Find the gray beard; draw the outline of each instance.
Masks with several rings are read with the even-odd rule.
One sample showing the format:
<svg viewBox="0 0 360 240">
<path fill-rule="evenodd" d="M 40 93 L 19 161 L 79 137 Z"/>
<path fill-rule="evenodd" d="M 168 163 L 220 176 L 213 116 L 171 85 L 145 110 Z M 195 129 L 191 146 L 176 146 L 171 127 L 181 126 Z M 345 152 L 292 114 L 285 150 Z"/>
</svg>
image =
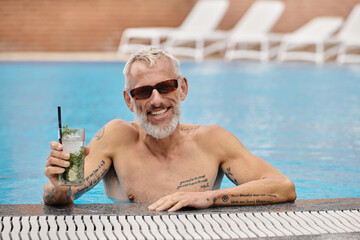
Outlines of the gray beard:
<svg viewBox="0 0 360 240">
<path fill-rule="evenodd" d="M 147 134 L 155 138 L 156 139 L 162 139 L 167 137 L 171 135 L 175 130 L 180 120 L 181 112 L 181 102 L 179 101 L 174 107 L 174 115 L 167 127 L 156 126 L 147 121 L 147 116 L 145 113 L 137 111 L 136 107 L 134 111 L 135 113 L 136 121 L 141 127 L 145 132 Z"/>
</svg>

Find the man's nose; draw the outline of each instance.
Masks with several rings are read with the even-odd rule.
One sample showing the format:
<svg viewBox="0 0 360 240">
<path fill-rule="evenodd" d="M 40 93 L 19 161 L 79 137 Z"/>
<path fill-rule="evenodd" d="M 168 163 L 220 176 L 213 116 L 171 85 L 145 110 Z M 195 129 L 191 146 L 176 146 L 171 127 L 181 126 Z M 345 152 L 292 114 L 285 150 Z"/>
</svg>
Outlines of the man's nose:
<svg viewBox="0 0 360 240">
<path fill-rule="evenodd" d="M 155 102 L 155 104 L 162 101 L 162 98 L 160 93 L 155 89 L 153 89 L 152 94 L 150 97 L 150 99 L 149 99 L 153 105 Z"/>
</svg>

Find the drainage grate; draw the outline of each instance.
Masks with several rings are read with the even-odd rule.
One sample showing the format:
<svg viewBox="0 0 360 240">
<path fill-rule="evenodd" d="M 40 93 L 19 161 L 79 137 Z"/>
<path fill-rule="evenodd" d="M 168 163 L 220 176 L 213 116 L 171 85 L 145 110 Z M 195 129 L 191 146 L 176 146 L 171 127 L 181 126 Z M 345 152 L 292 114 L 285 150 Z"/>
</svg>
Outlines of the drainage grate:
<svg viewBox="0 0 360 240">
<path fill-rule="evenodd" d="M 218 214 L 211 213 L 207 214 L 151 215 L 126 216 L 92 215 L 58 216 L 0 216 L 0 227 L 1 239 L 81 239 L 222 239 L 288 236 L 337 233 L 360 232 L 360 210 L 345 210 L 343 211 L 313 211 L 291 212 L 230 213 Z"/>
</svg>

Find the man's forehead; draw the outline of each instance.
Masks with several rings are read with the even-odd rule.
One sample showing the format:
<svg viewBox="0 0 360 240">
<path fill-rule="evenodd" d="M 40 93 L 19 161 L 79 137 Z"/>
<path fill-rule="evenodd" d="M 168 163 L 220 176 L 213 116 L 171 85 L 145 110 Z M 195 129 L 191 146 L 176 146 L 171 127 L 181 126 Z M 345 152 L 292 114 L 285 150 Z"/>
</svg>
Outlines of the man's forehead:
<svg viewBox="0 0 360 240">
<path fill-rule="evenodd" d="M 145 74 L 149 74 L 151 72 L 159 72 L 157 73 L 166 72 L 171 73 L 175 72 L 175 70 L 171 60 L 165 57 L 158 58 L 154 65 L 150 66 L 150 63 L 145 62 L 141 60 L 136 60 L 131 66 L 129 73 L 134 76 L 139 75 Z"/>
</svg>

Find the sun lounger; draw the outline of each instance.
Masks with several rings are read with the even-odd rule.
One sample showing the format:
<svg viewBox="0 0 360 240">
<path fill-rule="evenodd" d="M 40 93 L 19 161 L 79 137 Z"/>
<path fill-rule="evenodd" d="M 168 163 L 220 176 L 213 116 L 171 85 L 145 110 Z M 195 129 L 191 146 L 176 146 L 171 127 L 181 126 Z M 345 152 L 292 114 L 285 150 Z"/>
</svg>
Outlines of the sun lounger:
<svg viewBox="0 0 360 240">
<path fill-rule="evenodd" d="M 335 40 L 339 41 L 339 49 L 337 57 L 337 62 L 341 64 L 346 63 L 360 63 L 360 4 L 357 4 L 353 9 L 344 24 L 335 38 Z M 358 52 L 352 52 L 350 51 L 357 51 Z"/>
<path fill-rule="evenodd" d="M 145 40 L 150 41 L 150 45 L 157 46 L 161 45 L 161 40 L 167 38 L 171 35 L 171 43 L 177 41 L 179 36 L 181 42 L 193 40 L 190 36 L 196 33 L 205 32 L 215 29 L 222 18 L 228 6 L 228 0 L 199 0 L 183 22 L 178 28 L 163 28 L 159 27 L 149 28 L 131 28 L 127 29 L 123 32 L 118 51 L 120 53 L 127 53 L 136 51 L 142 44 L 130 42 L 133 40 Z M 170 48 L 174 46 L 168 41 L 166 45 Z"/>
<path fill-rule="evenodd" d="M 339 28 L 343 22 L 342 18 L 338 17 L 318 17 L 313 19 L 300 28 L 294 32 L 286 35 L 282 38 L 277 58 L 280 62 L 288 60 L 296 60 L 313 61 L 319 64 L 324 62 L 326 58 L 325 46 L 326 42 Z"/>
<path fill-rule="evenodd" d="M 244 58 L 257 59 L 263 61 L 267 61 L 271 55 L 269 43 L 272 39 L 272 37 L 269 33 L 272 28 L 279 18 L 284 9 L 284 4 L 279 1 L 258 1 L 253 3 L 242 18 L 241 18 L 231 31 L 216 31 L 211 34 L 213 39 L 218 39 L 215 43 L 208 45 L 205 49 L 205 54 L 210 54 L 217 51 L 225 49 L 225 58 L 228 60 Z"/>
</svg>

